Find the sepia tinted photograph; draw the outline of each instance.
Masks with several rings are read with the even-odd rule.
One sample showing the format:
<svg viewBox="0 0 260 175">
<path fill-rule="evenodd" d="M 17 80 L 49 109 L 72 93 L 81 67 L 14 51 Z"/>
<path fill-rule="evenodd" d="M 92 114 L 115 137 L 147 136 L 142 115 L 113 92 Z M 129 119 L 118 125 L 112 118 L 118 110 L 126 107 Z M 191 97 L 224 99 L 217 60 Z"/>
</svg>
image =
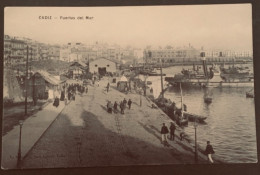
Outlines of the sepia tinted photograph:
<svg viewBox="0 0 260 175">
<path fill-rule="evenodd" d="M 123 166 L 140 165 L 223 164 L 257 163 L 257 151 L 253 56 L 252 4 L 217 4 L 211 5 L 124 6 L 96 7 L 4 7 L 3 66 L 3 99 L 1 169 L 23 169 L 56 168 Z"/>
</svg>

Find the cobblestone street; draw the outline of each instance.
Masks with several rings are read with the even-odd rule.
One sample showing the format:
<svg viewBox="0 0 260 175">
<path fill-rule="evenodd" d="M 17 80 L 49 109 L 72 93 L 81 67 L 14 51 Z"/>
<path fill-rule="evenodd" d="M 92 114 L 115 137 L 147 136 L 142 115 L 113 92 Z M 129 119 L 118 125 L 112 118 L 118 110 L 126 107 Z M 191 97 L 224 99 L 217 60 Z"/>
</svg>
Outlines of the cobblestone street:
<svg viewBox="0 0 260 175">
<path fill-rule="evenodd" d="M 108 93 L 104 89 L 106 81 L 100 82 L 100 87 L 89 87 L 89 93 L 82 96 L 77 95 L 75 100 L 70 103 L 57 118 L 34 147 L 23 160 L 23 168 L 70 167 L 103 166 L 138 165 L 145 164 L 149 165 L 156 164 L 189 163 L 193 163 L 193 154 L 191 149 L 187 146 L 181 146 L 178 144 L 179 140 L 175 141 L 170 141 L 170 147 L 163 147 L 160 140 L 160 131 L 161 123 L 169 124 L 170 120 L 160 111 L 149 107 L 149 103 L 143 96 L 143 110 L 139 105 L 139 95 L 133 94 L 124 94 L 119 92 L 112 87 Z M 131 98 L 133 102 L 132 109 L 126 109 L 124 116 L 118 113 L 109 114 L 106 110 L 106 106 L 107 100 L 120 102 L 125 98 Z"/>
</svg>

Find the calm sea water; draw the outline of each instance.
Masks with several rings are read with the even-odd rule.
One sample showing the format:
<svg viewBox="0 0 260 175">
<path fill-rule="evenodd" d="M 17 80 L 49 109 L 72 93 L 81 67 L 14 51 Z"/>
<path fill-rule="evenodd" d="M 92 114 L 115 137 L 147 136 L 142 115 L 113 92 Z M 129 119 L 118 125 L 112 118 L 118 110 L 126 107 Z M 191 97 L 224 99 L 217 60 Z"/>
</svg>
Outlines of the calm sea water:
<svg viewBox="0 0 260 175">
<path fill-rule="evenodd" d="M 226 162 L 233 163 L 252 163 L 257 162 L 256 130 L 255 123 L 255 106 L 253 98 L 246 98 L 246 92 L 252 88 L 209 88 L 208 90 L 199 87 L 197 88 L 183 88 L 183 98 L 189 112 L 205 116 L 207 115 L 206 124 L 199 124 L 197 128 L 197 134 L 198 144 L 204 148 L 208 139 L 212 144 L 217 155 Z M 176 87 L 170 87 L 168 91 L 165 93 L 165 97 L 170 99 L 176 102 L 180 102 L 180 89 Z M 165 68 L 162 73 L 171 74 L 180 73 L 182 66 Z M 213 100 L 211 104 L 206 104 L 203 97 L 207 90 L 208 91 L 213 94 Z M 184 128 L 185 132 L 192 137 L 194 137 L 194 127 L 192 122 L 190 122 L 188 127 Z M 252 68 L 252 65 L 248 65 Z"/>
</svg>

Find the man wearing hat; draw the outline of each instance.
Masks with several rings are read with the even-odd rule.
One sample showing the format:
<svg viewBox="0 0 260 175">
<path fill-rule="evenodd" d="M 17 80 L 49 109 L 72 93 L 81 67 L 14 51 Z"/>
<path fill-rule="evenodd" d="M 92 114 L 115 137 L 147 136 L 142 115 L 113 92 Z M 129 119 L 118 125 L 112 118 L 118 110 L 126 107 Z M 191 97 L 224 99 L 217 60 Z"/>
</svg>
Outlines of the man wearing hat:
<svg viewBox="0 0 260 175">
<path fill-rule="evenodd" d="M 170 130 L 170 140 L 174 140 L 176 127 L 174 123 L 172 122 L 171 121 Z"/>
<path fill-rule="evenodd" d="M 210 141 L 207 141 L 207 145 L 206 148 L 205 153 L 207 156 L 210 163 L 214 163 L 213 158 L 212 160 L 211 154 L 214 154 L 215 153 L 211 144 L 210 145 Z"/>
<path fill-rule="evenodd" d="M 162 142 L 164 145 L 165 147 L 167 144 L 167 135 L 169 132 L 168 128 L 164 125 L 166 124 L 164 122 L 163 125 L 161 129 L 162 141 Z"/>
</svg>

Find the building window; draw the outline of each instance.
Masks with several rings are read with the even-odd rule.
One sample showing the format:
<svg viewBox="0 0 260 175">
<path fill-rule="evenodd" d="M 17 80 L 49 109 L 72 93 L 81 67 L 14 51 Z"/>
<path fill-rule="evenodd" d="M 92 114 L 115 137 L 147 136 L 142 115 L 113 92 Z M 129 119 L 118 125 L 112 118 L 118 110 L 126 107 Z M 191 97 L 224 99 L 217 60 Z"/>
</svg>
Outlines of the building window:
<svg viewBox="0 0 260 175">
<path fill-rule="evenodd" d="M 106 66 L 109 67 L 109 65 Z"/>
<path fill-rule="evenodd" d="M 94 66 L 97 67 L 97 64 Z"/>
</svg>

